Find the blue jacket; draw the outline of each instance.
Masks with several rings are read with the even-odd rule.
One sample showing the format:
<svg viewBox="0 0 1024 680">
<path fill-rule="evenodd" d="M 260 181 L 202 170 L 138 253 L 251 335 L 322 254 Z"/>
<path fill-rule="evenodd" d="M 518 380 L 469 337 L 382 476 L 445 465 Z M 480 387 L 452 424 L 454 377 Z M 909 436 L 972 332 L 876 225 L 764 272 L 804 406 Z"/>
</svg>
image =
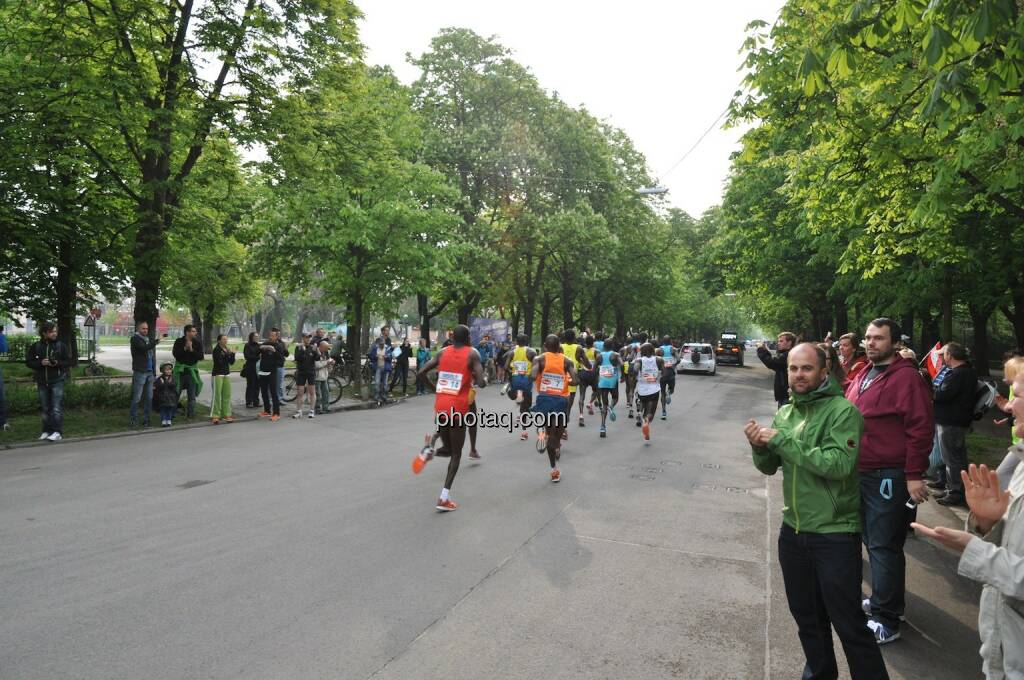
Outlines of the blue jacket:
<svg viewBox="0 0 1024 680">
<path fill-rule="evenodd" d="M 384 350 L 384 371 L 389 373 L 392 369 L 392 364 L 394 349 L 390 346 L 385 345 Z M 375 343 L 371 348 L 367 355 L 373 369 L 376 370 L 379 346 Z"/>
</svg>

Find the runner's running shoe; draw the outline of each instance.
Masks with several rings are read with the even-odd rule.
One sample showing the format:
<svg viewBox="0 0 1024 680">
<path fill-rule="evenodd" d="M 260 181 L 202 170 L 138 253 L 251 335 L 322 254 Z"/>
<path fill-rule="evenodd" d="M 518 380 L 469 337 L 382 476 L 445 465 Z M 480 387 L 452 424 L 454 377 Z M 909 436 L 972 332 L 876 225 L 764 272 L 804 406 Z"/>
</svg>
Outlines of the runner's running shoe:
<svg viewBox="0 0 1024 680">
<path fill-rule="evenodd" d="M 556 483 L 560 482 L 561 477 L 559 470 L 556 469 L 551 471 L 550 476 L 551 482 Z"/>
<path fill-rule="evenodd" d="M 529 434 L 527 430 L 523 430 L 523 431 L 520 436 L 520 441 L 525 441 L 529 438 Z"/>
<path fill-rule="evenodd" d="M 441 500 L 439 497 L 436 507 L 437 510 L 443 512 L 448 512 L 456 510 L 458 508 L 457 504 L 450 499 L 446 500 Z"/>
<path fill-rule="evenodd" d="M 546 450 L 547 438 L 547 432 L 541 429 L 538 433 L 536 443 L 536 449 L 538 453 L 542 453 Z"/>
<path fill-rule="evenodd" d="M 606 437 L 606 430 L 605 426 L 602 426 L 599 431 L 599 435 L 602 439 Z"/>
<path fill-rule="evenodd" d="M 412 462 L 412 470 L 414 474 L 419 474 L 425 466 L 434 456 L 434 451 L 430 445 L 431 436 L 428 433 L 425 437 L 425 444 L 420 453 L 415 456 Z"/>
<path fill-rule="evenodd" d="M 609 419 L 613 422 L 615 422 L 617 418 L 616 414 L 614 410 L 614 407 L 610 408 L 609 407 L 608 415 Z"/>
<path fill-rule="evenodd" d="M 650 440 L 650 424 L 645 421 L 642 426 L 642 433 L 645 440 Z"/>
</svg>

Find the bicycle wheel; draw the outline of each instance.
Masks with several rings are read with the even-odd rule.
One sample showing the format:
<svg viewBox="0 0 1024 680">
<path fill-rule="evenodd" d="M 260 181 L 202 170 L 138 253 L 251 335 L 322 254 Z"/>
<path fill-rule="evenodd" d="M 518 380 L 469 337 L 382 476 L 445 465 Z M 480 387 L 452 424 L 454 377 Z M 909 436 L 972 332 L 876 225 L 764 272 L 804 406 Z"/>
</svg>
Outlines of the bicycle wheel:
<svg viewBox="0 0 1024 680">
<path fill-rule="evenodd" d="M 330 398 L 329 403 L 333 405 L 341 399 L 343 392 L 343 386 L 341 382 L 338 378 L 332 376 L 327 379 Z"/>
<path fill-rule="evenodd" d="M 332 372 L 331 377 L 338 381 L 342 387 L 346 387 L 351 384 L 353 377 L 352 373 L 349 369 L 349 366 L 342 362 L 337 364 L 335 370 Z"/>
<path fill-rule="evenodd" d="M 284 377 L 284 390 L 283 401 L 289 403 L 295 400 L 297 396 L 297 392 L 295 376 L 292 372 Z"/>
</svg>

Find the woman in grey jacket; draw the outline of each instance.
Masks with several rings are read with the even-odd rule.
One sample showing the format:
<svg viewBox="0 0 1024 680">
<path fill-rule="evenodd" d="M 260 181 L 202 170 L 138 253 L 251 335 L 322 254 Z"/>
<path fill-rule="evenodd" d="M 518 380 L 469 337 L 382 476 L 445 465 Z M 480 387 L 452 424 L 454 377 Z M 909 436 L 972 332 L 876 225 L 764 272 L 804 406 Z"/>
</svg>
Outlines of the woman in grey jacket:
<svg viewBox="0 0 1024 680">
<path fill-rule="evenodd" d="M 914 528 L 962 554 L 957 573 L 984 584 L 979 607 L 979 630 L 984 673 L 989 680 L 1024 678 L 1024 466 L 1018 466 L 1007 490 L 1001 490 L 996 472 L 983 465 L 979 468 L 972 464 L 962 475 L 967 501 L 971 510 L 966 531 L 938 527 L 931 529 L 914 522 Z M 1011 402 L 1018 436 L 1024 436 L 1024 397 L 1015 396 L 1024 393 L 1024 375 L 1019 375 L 1014 382 L 1015 399 Z M 1018 443 L 1010 448 L 1010 452 L 1024 459 L 1024 444 Z"/>
</svg>

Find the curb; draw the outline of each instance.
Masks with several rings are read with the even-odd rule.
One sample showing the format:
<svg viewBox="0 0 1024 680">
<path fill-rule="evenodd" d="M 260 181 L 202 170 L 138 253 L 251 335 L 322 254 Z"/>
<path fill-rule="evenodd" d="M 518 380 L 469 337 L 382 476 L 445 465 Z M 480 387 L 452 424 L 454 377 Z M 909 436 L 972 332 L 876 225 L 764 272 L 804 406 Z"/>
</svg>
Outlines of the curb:
<svg viewBox="0 0 1024 680">
<path fill-rule="evenodd" d="M 173 427 L 168 429 L 157 427 L 108 433 L 90 436 L 63 438 L 58 442 L 41 441 L 37 440 L 10 444 L 0 444 L 0 450 L 5 451 L 30 448 L 59 446 L 66 443 L 70 444 L 111 439 L 116 439 L 139 436 L 149 436 L 171 432 L 179 432 L 183 430 L 210 427 L 220 427 L 220 425 L 215 426 L 208 418 L 203 420 Z M 334 408 L 327 414 L 321 414 L 317 417 L 329 416 L 333 414 L 351 411 L 371 410 L 378 408 L 374 401 L 366 401 Z M 238 416 L 233 424 L 248 422 L 254 422 L 261 419 L 257 416 Z M 404 402 L 410 397 L 399 397 L 386 406 L 394 406 Z"/>
</svg>

